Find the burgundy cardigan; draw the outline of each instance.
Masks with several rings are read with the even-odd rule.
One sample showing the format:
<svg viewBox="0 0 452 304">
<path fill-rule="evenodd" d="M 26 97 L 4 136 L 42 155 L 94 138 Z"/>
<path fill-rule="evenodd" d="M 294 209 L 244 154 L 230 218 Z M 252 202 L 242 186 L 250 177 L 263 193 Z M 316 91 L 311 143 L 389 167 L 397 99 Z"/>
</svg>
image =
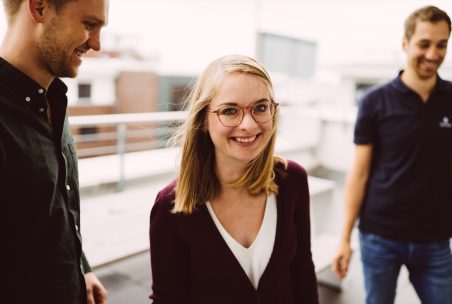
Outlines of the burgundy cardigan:
<svg viewBox="0 0 452 304">
<path fill-rule="evenodd" d="M 281 164 L 276 166 L 276 182 L 280 188 L 277 196 L 277 226 L 275 242 L 269 262 L 259 282 L 256 290 L 217 229 L 205 205 L 200 206 L 195 212 L 189 215 L 170 213 L 174 199 L 175 181 L 159 192 L 151 212 L 150 223 L 150 241 L 152 276 L 153 281 L 151 298 L 154 304 L 255 304 L 285 304 L 318 303 L 317 285 L 310 247 L 310 225 L 309 194 L 306 171 L 300 166 L 290 160 L 286 171 Z"/>
</svg>

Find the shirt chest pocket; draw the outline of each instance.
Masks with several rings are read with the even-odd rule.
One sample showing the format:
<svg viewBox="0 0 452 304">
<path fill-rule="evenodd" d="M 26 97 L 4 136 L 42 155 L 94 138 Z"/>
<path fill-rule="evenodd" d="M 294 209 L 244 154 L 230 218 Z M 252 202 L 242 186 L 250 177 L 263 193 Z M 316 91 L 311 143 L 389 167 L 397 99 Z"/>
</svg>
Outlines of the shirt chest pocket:
<svg viewBox="0 0 452 304">
<path fill-rule="evenodd" d="M 5 197 L 15 202 L 15 204 L 11 204 L 11 210 L 15 210 L 19 214 L 23 213 L 24 215 L 37 214 L 49 214 L 49 202 L 53 199 L 58 182 L 58 160 L 53 143 L 49 140 L 37 133 L 21 137 L 21 141 L 12 142 L 8 147 L 8 153 L 6 156 L 8 163 L 5 174 L 8 178 L 3 186 Z"/>
</svg>

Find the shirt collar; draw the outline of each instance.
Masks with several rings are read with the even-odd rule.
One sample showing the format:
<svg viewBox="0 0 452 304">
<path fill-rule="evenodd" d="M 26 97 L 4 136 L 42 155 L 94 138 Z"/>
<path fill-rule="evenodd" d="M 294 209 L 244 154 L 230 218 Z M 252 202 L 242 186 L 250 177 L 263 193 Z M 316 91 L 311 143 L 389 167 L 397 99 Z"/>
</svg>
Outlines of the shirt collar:
<svg viewBox="0 0 452 304">
<path fill-rule="evenodd" d="M 400 70 L 398 75 L 391 83 L 392 86 L 399 91 L 405 94 L 412 91 L 401 79 L 401 76 L 404 71 L 405 70 Z M 443 91 L 447 90 L 447 82 L 445 81 L 437 74 L 437 80 L 434 88 L 432 92 L 439 91 Z"/>
<path fill-rule="evenodd" d="M 13 66 L 4 59 L 0 57 L 0 81 L 10 88 L 19 99 L 27 103 L 31 104 L 33 108 L 42 109 L 47 109 L 46 96 L 50 104 L 57 104 L 59 97 L 64 96 L 67 92 L 67 87 L 60 79 L 56 78 L 54 79 L 47 90 L 40 85 L 24 73 Z"/>
</svg>

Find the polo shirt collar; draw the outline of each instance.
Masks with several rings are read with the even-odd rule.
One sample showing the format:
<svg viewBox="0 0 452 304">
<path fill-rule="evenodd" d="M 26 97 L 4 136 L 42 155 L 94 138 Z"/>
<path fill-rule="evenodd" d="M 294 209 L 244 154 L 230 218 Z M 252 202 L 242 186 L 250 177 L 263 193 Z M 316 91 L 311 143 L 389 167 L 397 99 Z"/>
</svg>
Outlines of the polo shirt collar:
<svg viewBox="0 0 452 304">
<path fill-rule="evenodd" d="M 404 70 L 400 70 L 398 75 L 391 83 L 392 86 L 399 91 L 405 94 L 411 92 L 412 90 L 401 80 L 401 76 Z M 447 87 L 447 82 L 445 81 L 437 74 L 437 81 L 433 90 L 433 92 L 436 91 L 443 91 L 447 90 L 448 86 Z"/>
<path fill-rule="evenodd" d="M 47 95 L 49 101 L 52 105 L 55 100 L 67 93 L 67 87 L 60 79 L 56 78 L 54 79 L 47 90 L 21 71 L 16 68 L 4 59 L 0 57 L 0 81 L 12 90 L 19 100 L 22 100 L 27 103 L 31 104 L 33 108 L 47 108 L 47 104 L 44 100 Z"/>
</svg>

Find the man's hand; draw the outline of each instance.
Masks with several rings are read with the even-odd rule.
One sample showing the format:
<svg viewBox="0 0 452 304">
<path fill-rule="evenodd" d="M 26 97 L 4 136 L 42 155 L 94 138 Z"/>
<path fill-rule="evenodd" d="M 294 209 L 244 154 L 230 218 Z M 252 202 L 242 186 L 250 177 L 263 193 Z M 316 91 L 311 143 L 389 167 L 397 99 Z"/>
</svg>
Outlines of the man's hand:
<svg viewBox="0 0 452 304">
<path fill-rule="evenodd" d="M 93 272 L 87 272 L 89 273 L 85 273 L 85 278 L 87 294 L 87 304 L 106 304 L 107 302 L 107 293 L 105 289 L 101 283 Z"/>
<path fill-rule="evenodd" d="M 342 242 L 334 258 L 332 265 L 332 269 L 335 274 L 341 279 L 343 279 L 346 275 L 347 274 L 350 261 L 352 255 L 352 251 L 349 243 L 343 242 Z"/>
</svg>

